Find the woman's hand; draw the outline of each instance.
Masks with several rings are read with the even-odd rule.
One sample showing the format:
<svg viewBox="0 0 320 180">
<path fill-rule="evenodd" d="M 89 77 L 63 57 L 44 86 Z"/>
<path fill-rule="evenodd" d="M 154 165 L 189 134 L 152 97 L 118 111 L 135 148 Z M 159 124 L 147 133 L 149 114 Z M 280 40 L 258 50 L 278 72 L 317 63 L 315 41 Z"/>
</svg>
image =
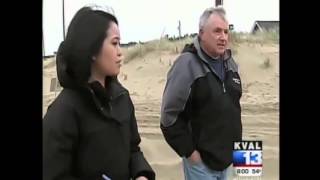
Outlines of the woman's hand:
<svg viewBox="0 0 320 180">
<path fill-rule="evenodd" d="M 140 176 L 135 179 L 136 180 L 149 180 L 144 176 Z"/>
</svg>

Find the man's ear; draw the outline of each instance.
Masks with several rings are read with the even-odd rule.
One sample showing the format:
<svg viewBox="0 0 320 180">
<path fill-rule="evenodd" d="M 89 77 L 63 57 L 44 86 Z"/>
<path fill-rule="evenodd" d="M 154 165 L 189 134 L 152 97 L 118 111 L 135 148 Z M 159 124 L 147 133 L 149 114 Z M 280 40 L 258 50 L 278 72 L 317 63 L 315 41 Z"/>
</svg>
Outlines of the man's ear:
<svg viewBox="0 0 320 180">
<path fill-rule="evenodd" d="M 203 32 L 203 29 L 199 29 L 199 36 L 202 36 Z"/>
</svg>

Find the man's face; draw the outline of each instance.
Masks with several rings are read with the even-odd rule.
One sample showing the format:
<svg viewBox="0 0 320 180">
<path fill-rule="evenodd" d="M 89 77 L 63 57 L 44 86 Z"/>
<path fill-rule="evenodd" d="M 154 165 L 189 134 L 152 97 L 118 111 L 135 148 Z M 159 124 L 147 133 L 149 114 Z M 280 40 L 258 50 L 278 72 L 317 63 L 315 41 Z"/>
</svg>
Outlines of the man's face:
<svg viewBox="0 0 320 180">
<path fill-rule="evenodd" d="M 202 47 L 210 56 L 215 57 L 222 55 L 223 55 L 226 49 L 228 42 L 228 34 L 229 32 L 228 27 L 228 22 L 224 21 L 220 16 L 215 14 L 211 14 L 206 23 L 202 29 L 200 29 L 199 36 L 201 40 L 200 42 L 202 46 Z"/>
</svg>

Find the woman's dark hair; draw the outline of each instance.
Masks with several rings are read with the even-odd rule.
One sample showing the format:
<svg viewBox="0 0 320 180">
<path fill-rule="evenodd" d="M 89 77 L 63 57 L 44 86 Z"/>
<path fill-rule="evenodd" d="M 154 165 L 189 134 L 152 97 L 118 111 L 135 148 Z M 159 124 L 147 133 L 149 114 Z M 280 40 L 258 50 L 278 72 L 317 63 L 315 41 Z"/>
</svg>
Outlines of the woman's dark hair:
<svg viewBox="0 0 320 180">
<path fill-rule="evenodd" d="M 86 84 L 89 78 L 91 73 L 91 69 L 92 57 L 98 54 L 102 46 L 104 40 L 107 36 L 107 31 L 109 28 L 112 21 L 118 25 L 116 17 L 109 13 L 100 10 L 96 10 L 90 7 L 83 7 L 77 12 L 71 21 L 67 32 L 66 39 L 60 45 L 57 54 L 57 70 L 58 78 L 62 87 L 71 87 Z"/>
</svg>

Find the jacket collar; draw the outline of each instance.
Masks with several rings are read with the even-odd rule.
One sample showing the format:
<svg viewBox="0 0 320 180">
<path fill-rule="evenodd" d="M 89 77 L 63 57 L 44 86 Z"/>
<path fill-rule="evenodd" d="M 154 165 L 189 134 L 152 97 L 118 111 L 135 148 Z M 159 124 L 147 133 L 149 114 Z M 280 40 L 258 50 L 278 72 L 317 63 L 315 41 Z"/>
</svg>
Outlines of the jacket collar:
<svg viewBox="0 0 320 180">
<path fill-rule="evenodd" d="M 87 89 L 89 90 L 91 98 L 99 112 L 105 117 L 109 119 L 113 119 L 117 122 L 121 124 L 121 123 L 118 119 L 113 116 L 112 109 L 112 104 L 111 102 L 115 100 L 122 95 L 127 94 L 129 94 L 127 90 L 121 85 L 117 79 L 118 78 L 106 78 L 106 81 L 108 81 L 106 88 L 105 88 L 97 81 L 92 82 L 88 84 Z"/>
</svg>

